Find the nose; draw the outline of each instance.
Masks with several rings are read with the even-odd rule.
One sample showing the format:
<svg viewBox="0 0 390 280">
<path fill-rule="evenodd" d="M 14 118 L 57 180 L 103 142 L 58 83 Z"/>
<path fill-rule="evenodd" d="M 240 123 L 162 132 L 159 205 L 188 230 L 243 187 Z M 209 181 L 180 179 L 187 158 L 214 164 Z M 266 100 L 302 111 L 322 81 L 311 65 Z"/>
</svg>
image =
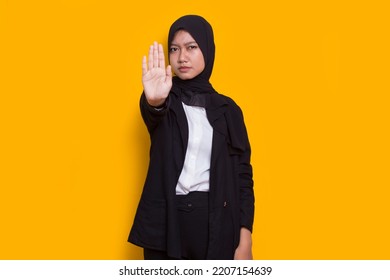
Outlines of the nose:
<svg viewBox="0 0 390 280">
<path fill-rule="evenodd" d="M 188 61 L 187 55 L 187 51 L 184 49 L 180 50 L 180 52 L 178 58 L 178 63 L 184 63 Z"/>
</svg>

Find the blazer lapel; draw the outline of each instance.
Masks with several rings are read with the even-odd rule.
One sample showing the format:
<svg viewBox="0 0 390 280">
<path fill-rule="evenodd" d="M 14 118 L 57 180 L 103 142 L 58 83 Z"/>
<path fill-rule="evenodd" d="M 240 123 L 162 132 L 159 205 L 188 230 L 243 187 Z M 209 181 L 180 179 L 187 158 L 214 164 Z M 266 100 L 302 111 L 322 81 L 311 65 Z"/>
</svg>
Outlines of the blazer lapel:
<svg viewBox="0 0 390 280">
<path fill-rule="evenodd" d="M 174 94 L 170 97 L 176 100 L 172 100 L 170 107 L 170 108 L 174 114 L 176 119 L 174 120 L 176 121 L 179 128 L 181 141 L 182 148 L 184 152 L 186 151 L 188 142 L 189 132 L 188 124 L 186 116 L 182 105 L 180 100 L 177 96 L 177 95 Z"/>
</svg>

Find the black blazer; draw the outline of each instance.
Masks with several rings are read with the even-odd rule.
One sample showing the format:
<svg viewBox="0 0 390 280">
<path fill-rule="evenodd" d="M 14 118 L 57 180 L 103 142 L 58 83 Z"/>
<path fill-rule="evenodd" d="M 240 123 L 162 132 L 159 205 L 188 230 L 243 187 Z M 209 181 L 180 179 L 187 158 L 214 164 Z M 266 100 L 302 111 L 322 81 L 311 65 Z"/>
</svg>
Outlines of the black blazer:
<svg viewBox="0 0 390 280">
<path fill-rule="evenodd" d="M 209 105 L 206 110 L 208 120 L 213 128 L 213 138 L 210 170 L 209 215 L 209 243 L 207 259 L 233 259 L 234 251 L 238 245 L 240 236 L 240 228 L 245 227 L 252 231 L 254 216 L 254 198 L 252 174 L 252 167 L 250 163 L 251 150 L 241 110 L 230 98 L 220 94 L 210 94 Z M 171 92 L 166 102 L 165 109 L 158 111 L 149 106 L 143 93 L 140 101 L 141 113 L 150 135 L 151 142 L 149 167 L 143 190 L 128 241 L 141 247 L 166 251 L 169 256 L 180 258 L 181 254 L 177 212 L 175 202 L 175 191 L 177 182 L 183 166 L 188 139 L 188 126 L 185 113 L 180 98 L 177 93 Z"/>
</svg>

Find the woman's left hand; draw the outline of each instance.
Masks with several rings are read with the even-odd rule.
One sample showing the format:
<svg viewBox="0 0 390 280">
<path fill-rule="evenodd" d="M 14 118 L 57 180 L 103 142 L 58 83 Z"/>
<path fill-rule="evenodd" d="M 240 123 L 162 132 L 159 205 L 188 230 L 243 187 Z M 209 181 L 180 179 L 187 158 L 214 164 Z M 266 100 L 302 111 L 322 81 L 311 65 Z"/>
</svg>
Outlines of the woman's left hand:
<svg viewBox="0 0 390 280">
<path fill-rule="evenodd" d="M 236 248 L 234 256 L 234 260 L 251 260 L 253 259 L 252 250 L 252 238 L 251 233 L 248 229 L 244 228 L 241 228 L 240 233 L 240 242 L 238 247 Z"/>
</svg>

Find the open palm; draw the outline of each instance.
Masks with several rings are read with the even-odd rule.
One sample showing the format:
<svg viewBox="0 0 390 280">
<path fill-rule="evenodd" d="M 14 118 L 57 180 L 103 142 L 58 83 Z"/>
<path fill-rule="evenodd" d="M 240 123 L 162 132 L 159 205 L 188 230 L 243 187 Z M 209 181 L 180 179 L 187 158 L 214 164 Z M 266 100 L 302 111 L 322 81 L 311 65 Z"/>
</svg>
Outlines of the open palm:
<svg viewBox="0 0 390 280">
<path fill-rule="evenodd" d="M 165 59 L 162 45 L 155 42 L 150 47 L 148 57 L 148 62 L 145 55 L 143 58 L 142 65 L 142 81 L 146 98 L 148 103 L 153 106 L 159 106 L 163 104 L 169 93 L 172 86 L 172 77 L 171 66 L 169 65 L 165 68 Z"/>
</svg>

